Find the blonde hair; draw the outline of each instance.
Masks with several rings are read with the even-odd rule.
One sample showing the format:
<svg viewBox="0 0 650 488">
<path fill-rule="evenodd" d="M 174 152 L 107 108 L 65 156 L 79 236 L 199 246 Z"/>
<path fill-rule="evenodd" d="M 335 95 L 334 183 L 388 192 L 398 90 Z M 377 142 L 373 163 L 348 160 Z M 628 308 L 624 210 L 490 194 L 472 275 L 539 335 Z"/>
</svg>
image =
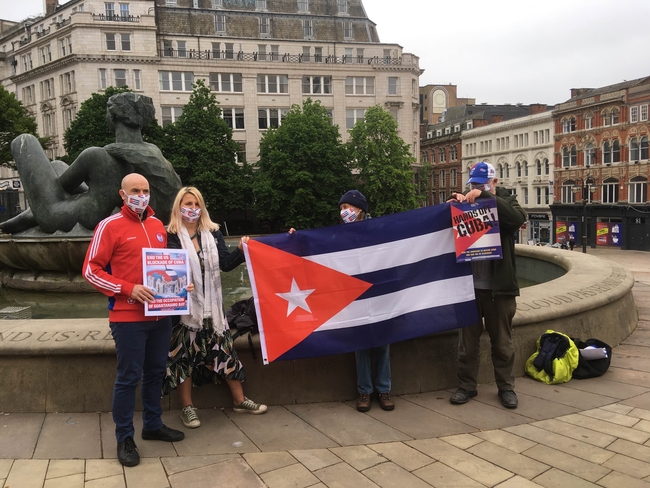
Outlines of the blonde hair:
<svg viewBox="0 0 650 488">
<path fill-rule="evenodd" d="M 169 225 L 167 230 L 171 233 L 178 234 L 183 223 L 180 210 L 181 202 L 185 195 L 190 194 L 196 198 L 199 204 L 201 210 L 201 214 L 198 222 L 197 233 L 205 229 L 209 231 L 215 231 L 219 229 L 219 225 L 211 220 L 202 195 L 198 189 L 194 187 L 188 186 L 180 189 L 174 201 Z"/>
</svg>

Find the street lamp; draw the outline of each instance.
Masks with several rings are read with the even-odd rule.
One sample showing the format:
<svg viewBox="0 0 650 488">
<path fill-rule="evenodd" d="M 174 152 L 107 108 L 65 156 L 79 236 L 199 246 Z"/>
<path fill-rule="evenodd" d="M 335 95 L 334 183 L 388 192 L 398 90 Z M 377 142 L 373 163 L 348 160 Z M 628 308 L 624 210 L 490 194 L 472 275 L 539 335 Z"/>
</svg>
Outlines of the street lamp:
<svg viewBox="0 0 650 488">
<path fill-rule="evenodd" d="M 594 193 L 597 189 L 595 185 L 595 179 L 588 173 L 584 179 L 580 177 L 576 178 L 572 189 L 574 193 L 581 192 L 582 198 L 582 206 L 583 210 L 582 213 L 581 230 L 582 252 L 586 253 L 587 238 L 586 223 L 586 209 L 587 201 L 591 200 L 590 195 Z"/>
</svg>

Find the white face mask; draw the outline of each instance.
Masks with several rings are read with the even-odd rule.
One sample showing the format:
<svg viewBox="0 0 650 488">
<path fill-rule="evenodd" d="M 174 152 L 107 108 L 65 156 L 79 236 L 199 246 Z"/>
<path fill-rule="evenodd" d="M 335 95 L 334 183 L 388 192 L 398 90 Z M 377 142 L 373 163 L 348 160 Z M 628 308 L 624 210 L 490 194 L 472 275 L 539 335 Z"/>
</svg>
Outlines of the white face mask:
<svg viewBox="0 0 650 488">
<path fill-rule="evenodd" d="M 197 208 L 181 207 L 181 218 L 185 221 L 189 223 L 195 223 L 200 217 L 201 213 L 201 209 Z"/>
<path fill-rule="evenodd" d="M 144 212 L 148 205 L 150 200 L 150 195 L 126 195 L 126 199 L 125 202 L 128 208 L 129 208 L 136 213 L 141 214 Z"/>
<path fill-rule="evenodd" d="M 470 184 L 471 189 L 478 189 L 490 192 L 491 191 L 491 187 L 489 183 L 485 183 L 487 184 Z"/>
<path fill-rule="evenodd" d="M 340 211 L 340 215 L 344 223 L 350 223 L 354 222 L 357 218 L 358 216 L 356 212 L 354 212 L 354 210 L 350 208 L 347 208 Z"/>
</svg>

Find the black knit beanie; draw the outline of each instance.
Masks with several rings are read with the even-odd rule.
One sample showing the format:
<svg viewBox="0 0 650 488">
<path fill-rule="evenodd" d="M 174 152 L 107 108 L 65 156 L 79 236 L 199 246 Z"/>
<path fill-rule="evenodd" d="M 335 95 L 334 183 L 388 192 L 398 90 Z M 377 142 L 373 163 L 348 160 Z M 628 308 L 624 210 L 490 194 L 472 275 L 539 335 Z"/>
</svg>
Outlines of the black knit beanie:
<svg viewBox="0 0 650 488">
<path fill-rule="evenodd" d="M 358 208 L 367 213 L 368 209 L 367 201 L 364 195 L 357 190 L 350 190 L 343 195 L 339 201 L 339 208 L 342 203 L 346 203 Z"/>
</svg>

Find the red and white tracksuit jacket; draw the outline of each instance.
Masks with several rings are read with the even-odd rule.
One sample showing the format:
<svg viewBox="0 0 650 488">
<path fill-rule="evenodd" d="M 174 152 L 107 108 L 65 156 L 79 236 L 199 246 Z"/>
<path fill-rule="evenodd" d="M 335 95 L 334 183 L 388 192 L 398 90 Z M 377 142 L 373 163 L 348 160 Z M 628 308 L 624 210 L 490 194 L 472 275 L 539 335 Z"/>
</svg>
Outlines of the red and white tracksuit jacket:
<svg viewBox="0 0 650 488">
<path fill-rule="evenodd" d="M 130 297 L 135 284 L 143 284 L 142 248 L 165 248 L 167 244 L 167 235 L 163 223 L 153 216 L 154 212 L 151 207 L 147 207 L 144 219 L 124 205 L 121 211 L 101 221 L 95 229 L 93 237 L 87 252 L 83 267 L 83 274 L 86 280 L 99 291 L 109 297 L 109 322 L 134 322 L 159 320 L 159 317 L 144 316 L 144 305 Z"/>
</svg>

